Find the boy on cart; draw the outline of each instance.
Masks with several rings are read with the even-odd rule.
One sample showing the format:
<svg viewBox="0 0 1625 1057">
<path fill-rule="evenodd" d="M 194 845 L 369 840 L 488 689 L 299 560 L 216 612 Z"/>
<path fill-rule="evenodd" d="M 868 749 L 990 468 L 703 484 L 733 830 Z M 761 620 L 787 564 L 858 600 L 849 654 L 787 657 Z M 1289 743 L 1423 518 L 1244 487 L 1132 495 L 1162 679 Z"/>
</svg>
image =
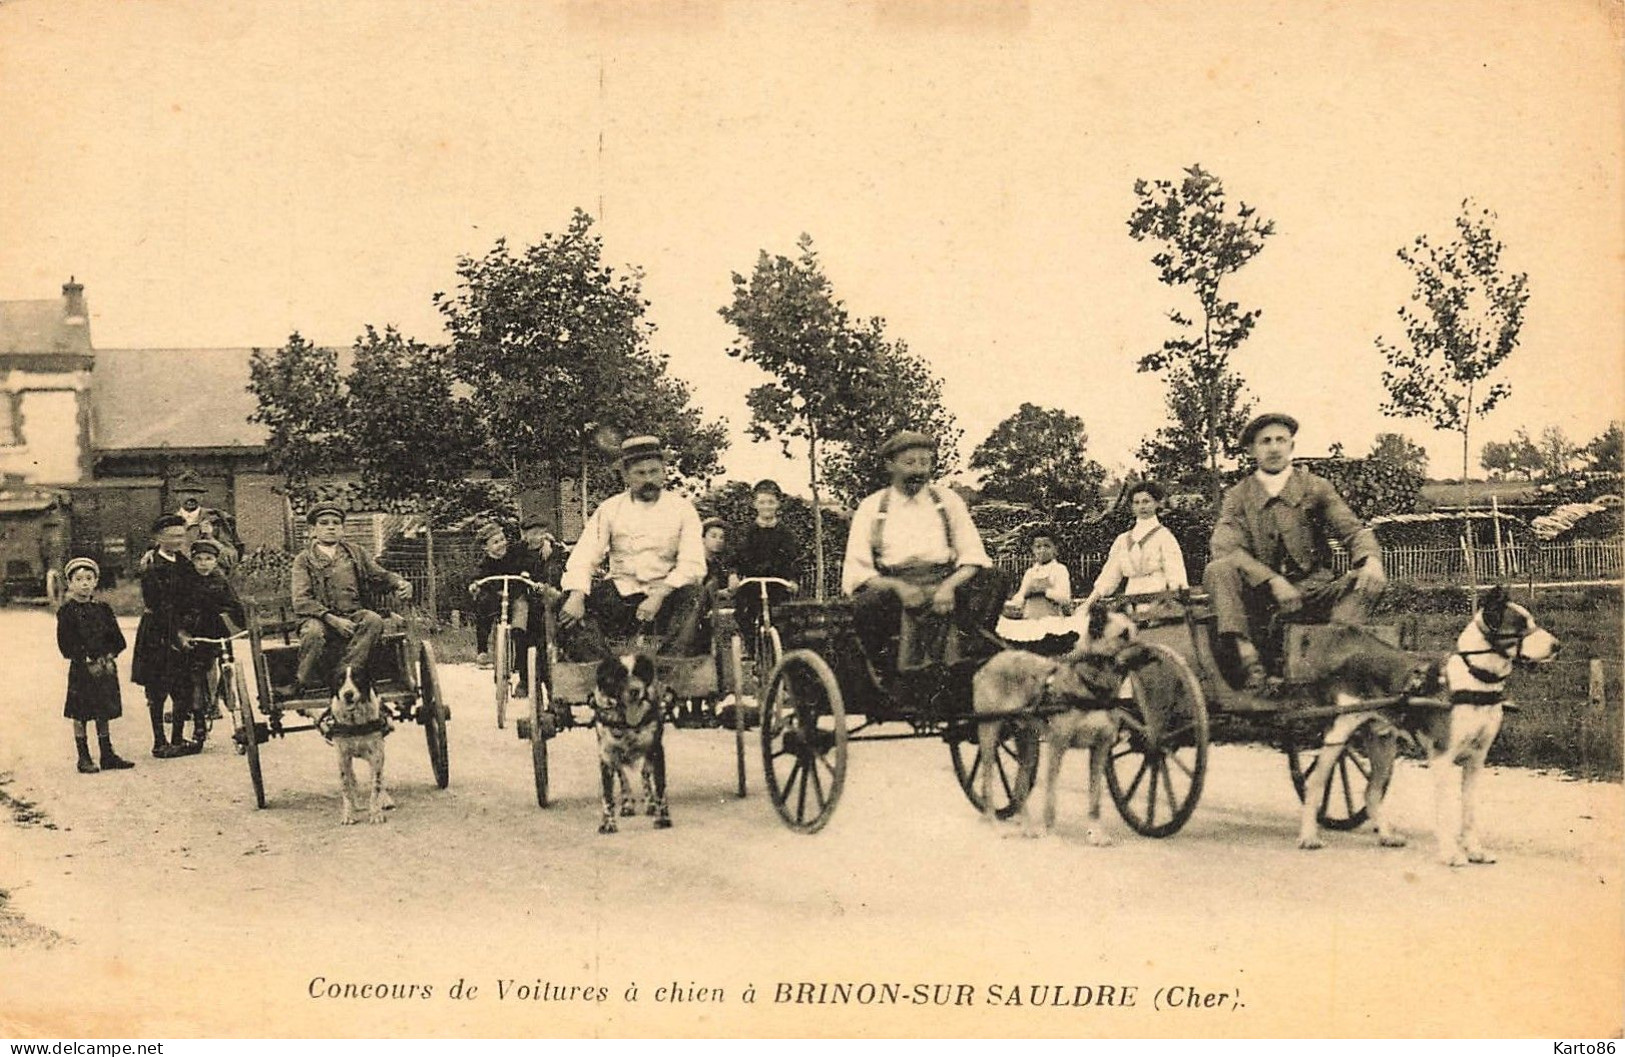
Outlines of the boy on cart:
<svg viewBox="0 0 1625 1057">
<path fill-rule="evenodd" d="M 883 686 L 897 673 L 898 657 L 894 642 L 905 611 L 950 618 L 963 643 L 998 642 L 991 633 L 1005 598 L 1002 577 L 993 566 L 964 502 L 951 490 L 934 485 L 935 442 L 915 431 L 902 431 L 888 440 L 880 449 L 891 484 L 861 501 L 851 522 L 842 576 L 842 591 L 854 598 L 854 628 L 867 658 Z"/>
<path fill-rule="evenodd" d="M 364 586 L 386 587 L 405 599 L 411 598 L 411 584 L 406 579 L 381 567 L 370 554 L 342 538 L 345 516 L 343 509 L 332 502 L 319 502 L 307 511 L 307 522 L 311 527 L 311 543 L 293 560 L 291 594 L 295 616 L 302 618 L 297 680 L 300 693 L 325 691 L 330 673 L 323 670 L 326 655 L 343 645 L 341 664 L 365 670 L 383 630 L 383 617 L 362 604 Z"/>
</svg>

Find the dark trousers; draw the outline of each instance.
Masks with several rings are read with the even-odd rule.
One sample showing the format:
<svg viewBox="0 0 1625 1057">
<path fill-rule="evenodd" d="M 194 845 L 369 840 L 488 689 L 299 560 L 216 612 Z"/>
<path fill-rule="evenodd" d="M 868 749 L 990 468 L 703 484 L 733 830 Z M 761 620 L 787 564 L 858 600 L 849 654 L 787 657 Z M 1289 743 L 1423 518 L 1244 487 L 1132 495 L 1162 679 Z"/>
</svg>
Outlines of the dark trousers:
<svg viewBox="0 0 1625 1057">
<path fill-rule="evenodd" d="M 363 609 L 342 615 L 357 623 L 356 631 L 347 640 L 336 630 L 327 626 L 322 620 L 314 618 L 305 620 L 300 628 L 300 644 L 298 668 L 298 684 L 305 689 L 325 686 L 332 674 L 331 670 L 324 671 L 326 658 L 330 651 L 344 644 L 340 664 L 365 669 L 383 630 L 383 618 L 375 612 Z"/>
<path fill-rule="evenodd" d="M 195 678 L 192 668 L 181 658 L 177 657 L 162 678 L 144 688 L 155 746 L 164 742 L 163 714 L 166 701 L 171 705 L 170 740 L 178 743 L 183 740 L 183 730 L 186 720 L 192 716 L 199 703 L 195 691 Z M 201 718 L 194 725 L 201 732 Z"/>
<path fill-rule="evenodd" d="M 612 581 L 604 578 L 594 586 L 586 601 L 586 617 L 580 624 L 561 632 L 561 643 L 568 657 L 577 661 L 595 661 L 611 656 L 611 643 L 631 639 L 645 629 L 637 620 L 636 611 L 647 596 L 641 592 L 622 597 Z M 691 584 L 673 591 L 665 598 L 651 628 L 659 642 L 658 653 L 671 656 L 690 656 L 700 652 L 701 611 L 705 600 L 699 584 Z"/>
<path fill-rule="evenodd" d="M 1210 562 L 1204 572 L 1204 584 L 1214 610 L 1216 630 L 1220 635 L 1233 635 L 1252 640 L 1262 639 L 1270 626 L 1270 618 L 1276 611 L 1276 603 L 1267 584 L 1254 587 L 1247 585 L 1237 560 L 1227 557 Z M 1333 623 L 1357 625 L 1368 621 L 1374 600 L 1353 591 L 1357 575 L 1352 572 L 1337 577 L 1328 570 L 1317 570 L 1293 583 L 1303 594 L 1303 606 L 1289 618 L 1295 623 Z"/>
<path fill-rule="evenodd" d="M 893 641 L 900 631 L 903 606 L 895 592 L 884 588 L 871 588 L 864 586 L 854 593 L 854 629 L 867 657 L 881 674 L 895 670 L 897 659 Z M 952 623 L 964 638 L 974 640 L 982 630 L 991 631 L 996 624 L 1007 592 L 1003 576 L 993 567 L 980 567 L 973 576 L 956 588 Z M 925 589 L 928 595 L 954 572 L 949 570 L 939 575 L 919 577 L 899 576 Z M 923 611 L 929 612 L 929 601 Z"/>
<path fill-rule="evenodd" d="M 748 584 L 740 587 L 735 593 L 733 602 L 736 625 L 748 651 L 751 647 L 762 615 L 762 599 L 761 592 L 765 586 L 770 606 L 775 609 L 790 598 L 789 590 L 779 585 Z"/>
</svg>

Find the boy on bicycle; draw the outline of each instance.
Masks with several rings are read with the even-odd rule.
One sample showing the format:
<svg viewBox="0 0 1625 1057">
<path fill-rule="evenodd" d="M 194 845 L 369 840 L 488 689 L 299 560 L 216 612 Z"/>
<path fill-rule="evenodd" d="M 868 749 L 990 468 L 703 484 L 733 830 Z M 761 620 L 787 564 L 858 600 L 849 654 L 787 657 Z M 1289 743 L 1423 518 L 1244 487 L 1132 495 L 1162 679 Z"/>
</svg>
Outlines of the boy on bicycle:
<svg viewBox="0 0 1625 1057">
<path fill-rule="evenodd" d="M 761 614 L 762 604 L 761 587 L 753 584 L 743 590 L 738 589 L 740 579 L 750 577 L 774 577 L 797 583 L 803 551 L 794 534 L 779 521 L 783 497 L 781 487 L 773 479 L 764 479 L 754 486 L 752 499 L 755 512 L 754 521 L 745 527 L 735 549 L 730 587 L 734 590 L 735 619 L 741 634 L 748 641 L 754 636 Z M 766 584 L 769 604 L 780 604 L 798 589 Z"/>
<path fill-rule="evenodd" d="M 476 569 L 475 580 L 496 576 L 534 576 L 531 556 L 524 547 L 511 547 L 501 526 L 494 524 L 487 527 L 480 536 L 484 554 Z M 528 589 L 524 585 L 509 582 L 507 592 L 514 647 L 512 662 L 518 674 L 518 686 L 514 696 L 521 698 L 528 697 L 528 655 L 530 644 L 528 630 L 530 602 Z M 475 602 L 477 665 L 490 668 L 492 662 L 488 648 L 492 630 L 499 617 L 503 592 L 501 583 L 490 583 L 477 586 L 471 581 L 469 591 Z"/>
<path fill-rule="evenodd" d="M 193 638 L 225 638 L 246 625 L 245 609 L 220 562 L 222 545 L 209 538 L 201 537 L 191 544 L 190 557 L 195 573 L 181 616 L 180 640 L 190 651 L 193 676 L 194 710 L 194 742 L 201 746 L 204 739 L 206 720 L 220 717 L 215 713 L 218 671 L 216 661 L 222 651 L 218 645 L 192 642 Z"/>
</svg>

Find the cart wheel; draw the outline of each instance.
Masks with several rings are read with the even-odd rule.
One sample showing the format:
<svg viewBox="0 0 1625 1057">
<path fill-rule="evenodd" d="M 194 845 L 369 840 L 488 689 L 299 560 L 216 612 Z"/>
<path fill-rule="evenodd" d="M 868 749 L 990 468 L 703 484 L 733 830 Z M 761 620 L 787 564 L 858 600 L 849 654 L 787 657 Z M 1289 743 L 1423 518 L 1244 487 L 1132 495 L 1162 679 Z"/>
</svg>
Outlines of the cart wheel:
<svg viewBox="0 0 1625 1057">
<path fill-rule="evenodd" d="M 1348 742 L 1336 749 L 1337 754 L 1331 764 L 1334 770 L 1318 815 L 1320 825 L 1330 830 L 1347 831 L 1356 829 L 1368 820 L 1366 797 L 1371 771 L 1367 741 L 1373 729 L 1369 722 L 1352 731 Z M 1287 757 L 1292 780 L 1299 801 L 1304 800 L 1309 772 L 1319 758 L 1321 745 L 1304 743 L 1301 733 L 1286 733 L 1283 747 Z"/>
<path fill-rule="evenodd" d="M 449 786 L 449 757 L 446 732 L 446 715 L 432 643 L 424 641 L 419 644 L 419 720 L 424 727 L 430 761 L 437 786 L 443 790 Z"/>
<path fill-rule="evenodd" d="M 240 722 L 239 733 L 242 739 L 243 752 L 246 757 L 257 808 L 264 809 L 266 802 L 260 758 L 260 742 L 253 704 L 246 693 L 241 693 L 236 703 Z"/>
<path fill-rule="evenodd" d="M 847 739 L 844 705 L 835 676 L 823 658 L 810 650 L 800 649 L 787 653 L 772 673 L 763 703 L 761 739 L 767 790 L 782 820 L 794 831 L 815 833 L 827 823 L 841 794 L 846 771 Z"/>
<path fill-rule="evenodd" d="M 508 625 L 504 623 L 496 629 L 494 647 L 493 670 L 496 719 L 498 729 L 505 729 L 508 698 L 510 694 L 512 650 Z"/>
<path fill-rule="evenodd" d="M 1039 733 L 1034 724 L 1017 720 L 1004 720 L 999 725 L 994 757 L 990 764 L 984 758 L 975 725 L 968 728 L 968 737 L 950 740 L 949 744 L 955 775 L 963 792 L 978 812 L 986 811 L 981 796 L 982 768 L 986 765 L 994 766 L 997 780 L 992 787 L 996 816 L 1006 820 L 1020 811 L 1035 783 L 1039 757 Z"/>
<path fill-rule="evenodd" d="M 247 702 L 249 698 L 246 677 L 243 667 L 234 664 L 232 686 L 229 692 L 222 687 L 222 711 L 229 716 L 233 729 L 233 744 L 237 755 L 246 754 L 246 740 L 239 734 L 243 729 L 239 702 Z"/>
<path fill-rule="evenodd" d="M 548 744 L 552 723 L 550 694 L 547 685 L 541 680 L 537 655 L 541 651 L 533 650 L 530 655 L 531 681 L 530 742 L 537 803 L 540 808 L 548 807 Z"/>
<path fill-rule="evenodd" d="M 1193 813 L 1203 788 L 1209 745 L 1209 722 L 1203 692 L 1189 666 L 1180 655 L 1164 645 L 1151 643 L 1138 647 L 1149 651 L 1149 659 L 1128 676 L 1133 698 L 1119 701 L 1121 729 L 1105 770 L 1109 790 L 1123 820 L 1138 833 L 1152 837 L 1167 837 L 1181 829 Z"/>
</svg>

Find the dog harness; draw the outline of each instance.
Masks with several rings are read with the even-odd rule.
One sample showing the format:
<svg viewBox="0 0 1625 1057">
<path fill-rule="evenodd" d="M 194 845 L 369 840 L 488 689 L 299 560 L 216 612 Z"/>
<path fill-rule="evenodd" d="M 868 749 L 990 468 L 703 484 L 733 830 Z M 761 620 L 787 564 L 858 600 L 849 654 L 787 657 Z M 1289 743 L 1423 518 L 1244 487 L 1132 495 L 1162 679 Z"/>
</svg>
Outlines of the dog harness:
<svg viewBox="0 0 1625 1057">
<path fill-rule="evenodd" d="M 871 526 L 870 545 L 874 568 L 883 575 L 892 576 L 897 570 L 883 565 L 880 560 L 883 530 L 887 519 L 892 489 L 888 487 L 882 494 Z M 958 551 L 950 517 L 936 486 L 927 483 L 925 490 L 940 519 L 952 559 L 957 559 Z"/>
<path fill-rule="evenodd" d="M 595 722 L 616 734 L 638 731 L 655 724 L 660 718 L 659 706 L 653 702 L 649 702 L 650 706 L 646 711 L 644 719 L 635 725 L 624 720 L 624 708 L 611 708 L 601 709 L 593 705 Z"/>
<path fill-rule="evenodd" d="M 376 733 L 389 734 L 393 728 L 383 716 L 365 723 L 357 724 L 342 724 L 333 720 L 331 712 L 327 712 L 316 721 L 317 728 L 324 738 L 330 741 L 335 737 L 351 737 L 371 735 Z"/>
<path fill-rule="evenodd" d="M 1482 649 L 1458 649 L 1455 654 L 1462 662 L 1468 674 L 1486 688 L 1450 691 L 1451 704 L 1490 705 L 1503 703 L 1505 697 L 1504 684 L 1512 672 L 1495 672 L 1475 664 L 1471 658 L 1479 656 L 1492 655 L 1514 663 L 1521 657 L 1524 636 L 1498 637 L 1484 623 L 1481 613 L 1474 620 L 1486 644 Z M 1510 652 L 1498 648 L 1498 642 L 1503 638 L 1514 647 Z"/>
</svg>

